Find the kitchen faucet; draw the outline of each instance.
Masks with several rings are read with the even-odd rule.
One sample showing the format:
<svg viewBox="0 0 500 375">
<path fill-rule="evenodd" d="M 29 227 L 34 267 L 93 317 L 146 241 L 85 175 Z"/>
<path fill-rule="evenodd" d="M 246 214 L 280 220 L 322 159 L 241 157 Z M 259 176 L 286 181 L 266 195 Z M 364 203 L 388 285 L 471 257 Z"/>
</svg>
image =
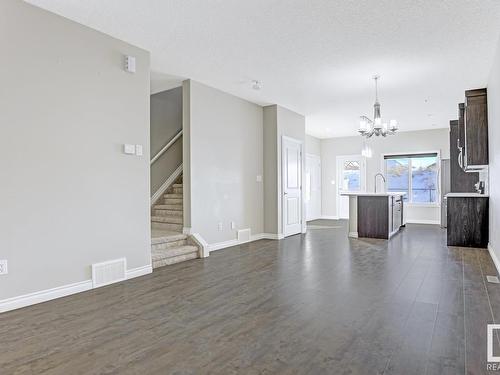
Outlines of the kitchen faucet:
<svg viewBox="0 0 500 375">
<path fill-rule="evenodd" d="M 377 193 L 377 177 L 380 176 L 381 176 L 384 182 L 385 183 L 386 183 L 386 179 L 384 175 L 382 173 L 378 173 L 374 175 L 376 176 L 374 178 L 375 186 L 375 193 Z"/>
</svg>

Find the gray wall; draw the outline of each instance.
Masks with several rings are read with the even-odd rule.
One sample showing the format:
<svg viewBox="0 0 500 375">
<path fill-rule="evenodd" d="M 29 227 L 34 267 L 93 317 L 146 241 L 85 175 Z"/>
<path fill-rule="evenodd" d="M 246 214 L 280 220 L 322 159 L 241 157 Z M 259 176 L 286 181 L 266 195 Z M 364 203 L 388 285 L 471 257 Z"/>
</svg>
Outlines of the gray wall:
<svg viewBox="0 0 500 375">
<path fill-rule="evenodd" d="M 303 145 L 303 155 L 305 150 L 305 117 L 299 114 L 277 105 L 264 107 L 264 168 L 265 172 L 264 191 L 265 219 L 264 218 L 265 232 L 268 233 L 282 235 L 283 231 L 282 226 L 282 214 L 281 151 L 282 137 L 287 136 L 301 141 Z M 302 159 L 302 174 L 303 180 L 302 185 L 305 186 L 305 155 Z M 302 215 L 303 213 L 303 231 L 305 231 L 305 207 L 303 203 Z"/>
<path fill-rule="evenodd" d="M 236 230 L 250 228 L 253 235 L 263 233 L 263 183 L 255 181 L 258 175 L 263 175 L 263 114 L 262 107 L 191 80 L 189 83 L 189 122 L 184 129 L 189 126 L 190 138 L 189 153 L 190 165 L 188 169 L 189 176 L 190 220 L 192 231 L 199 234 L 210 244 L 236 239 Z M 235 221 L 236 228 L 231 230 L 230 221 Z M 222 231 L 218 231 L 218 223 L 222 223 L 223 227 Z"/>
<path fill-rule="evenodd" d="M 500 152 L 498 148 L 500 144 L 500 41 L 496 50 L 496 55 L 487 87 L 488 91 L 488 115 L 489 137 L 489 168 L 490 184 L 489 188 L 490 196 L 490 244 L 497 258 L 500 259 L 500 233 L 498 229 L 500 225 Z"/>
<path fill-rule="evenodd" d="M 449 129 L 437 129 L 420 131 L 404 132 L 385 138 L 376 137 L 370 141 L 373 152 L 372 158 L 367 158 L 367 191 L 374 191 L 374 175 L 382 170 L 382 154 L 387 153 L 434 151 L 440 151 L 442 159 L 449 159 Z M 337 183 L 336 156 L 361 154 L 363 140 L 361 136 L 348 137 L 325 139 L 321 140 L 322 184 L 322 216 L 337 216 L 337 200 L 336 195 Z M 440 220 L 440 207 L 419 207 L 415 206 L 407 208 L 407 220 L 427 222 Z M 382 189 L 381 184 L 377 188 Z"/>
<path fill-rule="evenodd" d="M 150 158 L 154 157 L 182 128 L 182 87 L 178 87 L 173 89 L 161 92 L 151 95 L 150 101 L 150 137 L 151 147 Z M 153 195 L 182 162 L 182 140 L 180 137 L 151 167 L 151 195 Z"/>
<path fill-rule="evenodd" d="M 150 265 L 149 178 L 149 53 L 100 33 L 17 0 L 2 0 L 0 4 L 0 47 L 4 57 L 0 71 L 0 138 L 4 142 L 0 151 L 1 182 L 0 187 L 0 259 L 8 259 L 10 274 L 0 277 L 0 300 L 91 279 L 91 263 L 123 257 L 127 258 L 129 269 Z M 144 145 L 144 156 L 140 157 L 122 154 L 123 143 Z M 124 71 L 124 53 L 137 57 L 137 71 L 134 75 Z"/>
</svg>

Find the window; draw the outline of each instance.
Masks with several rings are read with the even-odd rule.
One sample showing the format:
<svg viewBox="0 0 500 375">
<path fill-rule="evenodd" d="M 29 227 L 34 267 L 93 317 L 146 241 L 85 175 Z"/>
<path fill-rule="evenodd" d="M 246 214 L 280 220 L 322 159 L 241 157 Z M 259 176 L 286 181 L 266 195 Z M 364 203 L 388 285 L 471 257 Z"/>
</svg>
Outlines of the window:
<svg viewBox="0 0 500 375">
<path fill-rule="evenodd" d="M 357 191 L 361 189 L 360 180 L 360 165 L 358 161 L 351 160 L 353 161 L 345 161 L 343 165 L 342 176 L 342 190 L 349 191 Z"/>
<path fill-rule="evenodd" d="M 387 191 L 392 192 L 406 192 L 404 200 L 410 203 L 419 204 L 436 204 L 439 202 L 438 187 L 438 165 L 439 159 L 436 153 L 430 154 L 389 155 L 384 157 L 387 180 Z"/>
</svg>

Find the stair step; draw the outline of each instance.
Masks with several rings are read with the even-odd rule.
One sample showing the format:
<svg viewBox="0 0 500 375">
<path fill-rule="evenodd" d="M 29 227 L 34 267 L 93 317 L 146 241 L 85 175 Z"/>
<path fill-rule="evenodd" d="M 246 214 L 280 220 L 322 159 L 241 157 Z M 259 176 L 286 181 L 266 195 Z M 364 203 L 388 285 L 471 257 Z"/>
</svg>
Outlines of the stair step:
<svg viewBox="0 0 500 375">
<path fill-rule="evenodd" d="M 167 230 L 178 232 L 182 232 L 183 228 L 183 225 L 181 224 L 173 224 L 169 223 L 159 222 L 152 221 L 151 223 L 152 229 Z"/>
<path fill-rule="evenodd" d="M 151 251 L 164 250 L 166 249 L 179 247 L 189 245 L 187 240 L 185 239 L 183 240 L 173 241 L 169 241 L 161 243 L 152 244 L 151 247 Z"/>
<path fill-rule="evenodd" d="M 183 205 L 181 204 L 164 204 L 162 205 L 156 205 L 155 204 L 154 209 L 164 210 L 168 210 L 183 211 Z"/>
<path fill-rule="evenodd" d="M 163 209 L 159 209 L 155 207 L 153 210 L 153 216 L 172 216 L 181 217 L 181 219 L 183 215 L 183 211 L 179 210 Z"/>
<path fill-rule="evenodd" d="M 184 261 L 199 258 L 198 249 L 196 246 L 188 245 L 179 247 L 166 249 L 167 250 L 152 250 L 152 254 L 153 268 L 169 265 L 177 263 Z"/>
<path fill-rule="evenodd" d="M 178 205 L 183 203 L 183 199 L 181 198 L 164 198 L 164 203 L 167 204 L 176 204 Z"/>
<path fill-rule="evenodd" d="M 182 199 L 183 198 L 183 194 L 169 193 L 165 193 L 163 197 L 166 198 L 178 199 Z"/>
<path fill-rule="evenodd" d="M 182 196 L 183 192 L 183 188 L 182 187 L 178 188 L 179 187 L 174 187 L 173 189 L 173 193 L 176 194 L 181 194 Z"/>
<path fill-rule="evenodd" d="M 160 235 L 155 235 L 151 240 L 152 245 L 157 244 L 161 244 L 173 242 L 182 241 L 187 240 L 188 236 L 186 234 L 180 233 L 176 233 L 174 234 L 169 234 L 164 236 Z M 154 230 L 153 233 L 154 235 Z"/>
<path fill-rule="evenodd" d="M 182 188 L 183 186 L 183 184 L 180 184 L 176 183 L 172 185 L 174 188 Z"/>
<path fill-rule="evenodd" d="M 151 219 L 152 222 L 158 222 L 174 224 L 183 224 L 183 218 L 180 216 L 152 216 Z"/>
</svg>

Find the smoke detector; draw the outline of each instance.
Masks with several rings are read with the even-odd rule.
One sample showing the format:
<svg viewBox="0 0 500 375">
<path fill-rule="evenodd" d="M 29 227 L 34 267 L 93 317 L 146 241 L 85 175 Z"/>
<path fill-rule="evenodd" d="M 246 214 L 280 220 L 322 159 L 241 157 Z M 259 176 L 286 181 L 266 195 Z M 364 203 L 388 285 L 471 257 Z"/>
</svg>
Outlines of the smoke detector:
<svg viewBox="0 0 500 375">
<path fill-rule="evenodd" d="M 256 80 L 252 80 L 252 87 L 254 90 L 258 90 L 262 89 L 262 83 L 260 81 Z"/>
</svg>

